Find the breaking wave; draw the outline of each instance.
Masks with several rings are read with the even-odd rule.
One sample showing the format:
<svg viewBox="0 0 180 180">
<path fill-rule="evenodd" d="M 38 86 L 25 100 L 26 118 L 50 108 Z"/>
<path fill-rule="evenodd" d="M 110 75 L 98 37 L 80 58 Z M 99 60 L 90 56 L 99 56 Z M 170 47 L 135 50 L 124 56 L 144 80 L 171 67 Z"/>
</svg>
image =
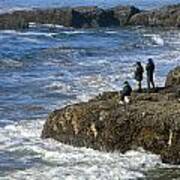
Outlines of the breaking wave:
<svg viewBox="0 0 180 180">
<path fill-rule="evenodd" d="M 38 120 L 34 121 L 25 121 L 13 124 L 0 128 L 1 134 L 0 140 L 1 144 L 0 149 L 5 149 L 8 156 L 4 156 L 4 162 L 7 162 L 1 167 L 0 165 L 0 172 L 5 175 L 0 174 L 2 178 L 12 179 L 38 179 L 36 178 L 45 179 L 51 179 L 55 180 L 61 176 L 61 179 L 108 179 L 106 180 L 115 179 L 132 179 L 143 178 L 144 176 L 143 172 L 151 168 L 162 165 L 161 162 L 160 157 L 144 151 L 145 150 L 140 149 L 136 151 L 129 151 L 124 154 L 118 152 L 110 153 L 105 153 L 85 148 L 77 148 L 59 143 L 53 140 L 41 140 L 40 135 L 44 121 L 45 120 Z M 11 167 L 12 162 L 19 165 Z"/>
</svg>

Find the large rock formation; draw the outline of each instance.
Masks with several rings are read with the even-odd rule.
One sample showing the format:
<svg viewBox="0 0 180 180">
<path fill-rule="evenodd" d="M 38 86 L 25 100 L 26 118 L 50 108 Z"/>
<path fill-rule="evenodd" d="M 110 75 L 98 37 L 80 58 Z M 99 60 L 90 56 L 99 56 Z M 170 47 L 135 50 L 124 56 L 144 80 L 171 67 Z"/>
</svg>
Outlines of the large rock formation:
<svg viewBox="0 0 180 180">
<path fill-rule="evenodd" d="M 162 26 L 169 26 L 180 27 L 180 4 L 175 6 L 170 6 L 156 10 L 148 11 L 143 12 L 133 6 L 119 6 L 112 8 L 108 9 L 104 9 L 93 6 L 70 8 L 65 8 L 43 9 L 39 9 L 28 11 L 17 11 L 12 13 L 0 14 L 0 29 L 15 29 L 28 28 L 29 23 L 32 22 L 46 24 L 58 24 L 62 25 L 66 27 L 85 28 L 104 27 L 133 25 Z"/>
<path fill-rule="evenodd" d="M 118 23 L 117 19 L 114 18 L 113 13 L 112 11 L 106 11 L 97 7 L 76 7 L 78 8 L 73 8 L 72 13 L 72 26 L 78 28 L 83 28 L 96 27 L 100 27 L 117 26 L 118 24 Z"/>
<path fill-rule="evenodd" d="M 179 66 L 174 69 L 175 70 L 170 71 L 167 77 L 165 85 L 167 87 L 174 87 L 172 88 L 180 87 L 180 66 Z"/>
<path fill-rule="evenodd" d="M 59 9 L 53 9 L 41 10 L 23 11 L 17 11 L 12 13 L 8 13 L 0 15 L 0 29 L 21 29 L 28 28 L 30 22 L 45 24 L 59 24 L 68 27 L 72 26 L 72 9 L 70 8 L 63 8 Z"/>
<path fill-rule="evenodd" d="M 126 106 L 119 104 L 120 97 L 120 93 L 116 92 L 106 92 L 87 102 L 84 102 L 68 106 L 59 110 L 56 110 L 50 114 L 44 126 L 42 133 L 42 138 L 52 138 L 64 143 L 65 143 L 75 146 L 83 146 L 105 151 L 113 151 L 118 150 L 122 152 L 139 147 L 142 147 L 147 150 L 157 154 L 160 154 L 164 162 L 175 164 L 180 164 L 180 103 L 179 98 L 173 91 L 169 91 L 165 88 L 159 88 L 156 92 L 148 94 L 144 92 L 139 94 L 140 93 L 133 92 L 130 104 Z"/>
<path fill-rule="evenodd" d="M 117 19 L 119 27 L 120 26 L 130 25 L 129 24 L 129 22 L 132 17 L 136 14 L 140 13 L 141 11 L 137 8 L 133 6 L 117 6 L 111 9 L 113 11 L 113 15 L 115 19 Z"/>
<path fill-rule="evenodd" d="M 127 24 L 130 17 L 136 13 L 140 11 L 134 7 L 128 6 L 127 7 L 121 6 L 111 9 L 102 9 L 95 6 L 86 6 L 88 7 L 83 6 L 83 7 L 68 8 L 50 9 L 42 10 L 22 11 L 18 11 L 14 12 L 11 14 L 4 14 L 0 15 L 0 29 L 8 29 L 27 28 L 30 21 L 31 22 L 46 24 L 59 24 L 68 27 L 83 28 L 106 27 L 125 25 Z"/>
<path fill-rule="evenodd" d="M 133 25 L 157 26 L 161 26 L 165 27 L 169 26 L 176 27 L 180 27 L 180 4 L 177 5 L 169 6 L 161 8 L 161 9 L 149 11 L 139 12 L 141 13 L 136 14 L 131 18 L 129 23 Z"/>
</svg>

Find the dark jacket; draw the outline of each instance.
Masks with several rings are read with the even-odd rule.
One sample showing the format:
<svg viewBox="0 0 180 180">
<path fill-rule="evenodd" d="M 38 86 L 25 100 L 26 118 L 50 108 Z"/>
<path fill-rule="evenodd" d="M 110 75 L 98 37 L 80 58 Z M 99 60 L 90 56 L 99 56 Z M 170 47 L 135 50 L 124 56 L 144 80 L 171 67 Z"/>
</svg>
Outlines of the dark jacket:
<svg viewBox="0 0 180 180">
<path fill-rule="evenodd" d="M 122 95 L 125 96 L 130 96 L 132 91 L 132 89 L 130 85 L 129 84 L 125 84 L 122 91 Z"/>
<path fill-rule="evenodd" d="M 138 81 L 142 81 L 143 79 L 143 74 L 144 70 L 141 64 L 136 64 L 135 74 L 133 75 L 135 75 L 135 79 Z"/>
<path fill-rule="evenodd" d="M 149 61 L 146 66 L 147 76 L 151 81 L 153 79 L 153 75 L 155 67 L 154 63 L 152 62 L 154 61 Z"/>
</svg>

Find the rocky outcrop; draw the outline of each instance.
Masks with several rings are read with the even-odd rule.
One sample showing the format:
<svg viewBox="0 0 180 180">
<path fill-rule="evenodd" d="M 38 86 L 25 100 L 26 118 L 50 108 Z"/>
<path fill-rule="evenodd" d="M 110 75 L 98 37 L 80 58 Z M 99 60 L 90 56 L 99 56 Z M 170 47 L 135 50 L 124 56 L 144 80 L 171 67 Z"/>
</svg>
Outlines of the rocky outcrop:
<svg viewBox="0 0 180 180">
<path fill-rule="evenodd" d="M 160 26 L 165 27 L 169 26 L 176 27 L 180 27 L 180 4 L 179 4 L 177 5 L 176 5 L 164 7 L 160 9 L 151 11 L 147 11 L 141 12 L 137 14 L 136 14 L 131 18 L 129 23 L 133 25 L 153 26 Z"/>
<path fill-rule="evenodd" d="M 102 9 L 95 6 L 86 6 L 88 7 L 83 6 L 83 7 L 68 8 L 50 9 L 45 10 L 23 11 L 18 11 L 11 14 L 6 14 L 0 15 L 0 29 L 8 29 L 27 28 L 30 21 L 31 22 L 46 24 L 59 24 L 67 27 L 84 28 L 107 27 L 115 26 L 124 25 L 128 23 L 129 18 L 137 12 L 139 12 L 139 10 L 134 7 L 128 6 L 127 7 L 121 6 L 111 9 Z"/>
<path fill-rule="evenodd" d="M 62 8 L 60 9 L 54 9 L 42 10 L 24 11 L 18 11 L 11 13 L 4 14 L 0 15 L 0 29 L 24 29 L 29 27 L 29 23 L 31 22 L 45 24 L 59 24 L 68 27 L 72 26 L 72 9 L 70 8 Z"/>
<path fill-rule="evenodd" d="M 141 11 L 137 8 L 133 6 L 118 6 L 116 7 L 115 7 L 111 9 L 113 12 L 114 18 L 117 19 L 119 27 L 120 26 L 130 25 L 129 24 L 129 22 L 132 17 L 136 14 L 140 13 Z"/>
<path fill-rule="evenodd" d="M 180 66 L 177 67 L 171 71 L 169 73 L 166 80 L 165 86 L 168 87 L 174 87 L 172 88 L 180 87 Z"/>
<path fill-rule="evenodd" d="M 180 66 L 177 67 L 171 71 L 169 73 L 167 76 L 167 78 L 165 84 L 166 89 L 167 89 L 174 92 L 178 98 L 179 96 L 180 98 Z"/>
<path fill-rule="evenodd" d="M 108 11 L 99 8 L 97 7 L 76 7 L 78 8 L 73 8 L 72 13 L 72 26 L 78 28 L 101 27 L 117 26 L 118 24 L 117 18 L 116 20 L 113 15 L 113 11 L 107 10 Z"/>
<path fill-rule="evenodd" d="M 106 92 L 86 102 L 70 105 L 59 110 L 56 110 L 50 114 L 44 126 L 42 133 L 42 138 L 52 138 L 64 143 L 79 147 L 83 146 L 103 151 L 113 151 L 118 150 L 122 152 L 139 147 L 142 147 L 147 150 L 157 154 L 160 154 L 164 162 L 175 164 L 180 164 L 180 104 L 179 97 L 173 91 L 169 91 L 165 88 L 160 88 L 155 91 L 157 92 L 149 93 L 144 92 L 140 93 L 133 92 L 131 99 L 131 103 L 126 106 L 120 104 L 120 92 Z"/>
<path fill-rule="evenodd" d="M 105 9 L 99 8 L 95 6 L 68 8 L 41 9 L 39 9 L 28 11 L 17 11 L 12 13 L 0 14 L 0 29 L 21 29 L 28 28 L 30 22 L 40 23 L 45 24 L 57 24 L 62 25 L 66 27 L 85 28 L 106 27 L 116 27 L 130 25 L 156 26 L 167 26 L 180 27 L 180 4 L 175 6 L 170 6 L 156 10 L 150 11 L 141 11 L 133 6 L 118 6 L 113 8 Z"/>
</svg>

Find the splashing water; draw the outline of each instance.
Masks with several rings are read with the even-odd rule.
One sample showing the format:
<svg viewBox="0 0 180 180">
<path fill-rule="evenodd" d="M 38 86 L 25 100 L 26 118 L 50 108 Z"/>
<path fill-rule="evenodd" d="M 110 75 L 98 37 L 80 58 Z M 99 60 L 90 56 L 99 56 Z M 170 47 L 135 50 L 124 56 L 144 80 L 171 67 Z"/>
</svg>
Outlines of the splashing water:
<svg viewBox="0 0 180 180">
<path fill-rule="evenodd" d="M 120 90 L 123 81 L 128 79 L 135 88 L 133 77 L 134 65 L 136 61 L 141 61 L 144 65 L 149 57 L 154 59 L 156 66 L 156 84 L 163 85 L 168 71 L 180 63 L 180 31 L 175 29 L 165 30 L 160 29 L 128 28 L 77 30 L 70 28 L 56 27 L 52 33 L 51 25 L 37 25 L 32 23 L 31 28 L 26 31 L 0 31 L 0 100 L 0 179 L 76 179 L 132 179 L 145 178 L 148 171 L 153 169 L 164 168 L 159 156 L 146 152 L 141 149 L 134 151 L 130 151 L 124 154 L 118 152 L 108 153 L 96 151 L 84 148 L 76 148 L 59 143 L 53 140 L 42 140 L 40 136 L 42 128 L 48 113 L 53 110 L 74 102 L 85 101 L 101 92 L 105 91 Z M 143 86 L 146 86 L 146 80 L 144 79 Z"/>
</svg>

